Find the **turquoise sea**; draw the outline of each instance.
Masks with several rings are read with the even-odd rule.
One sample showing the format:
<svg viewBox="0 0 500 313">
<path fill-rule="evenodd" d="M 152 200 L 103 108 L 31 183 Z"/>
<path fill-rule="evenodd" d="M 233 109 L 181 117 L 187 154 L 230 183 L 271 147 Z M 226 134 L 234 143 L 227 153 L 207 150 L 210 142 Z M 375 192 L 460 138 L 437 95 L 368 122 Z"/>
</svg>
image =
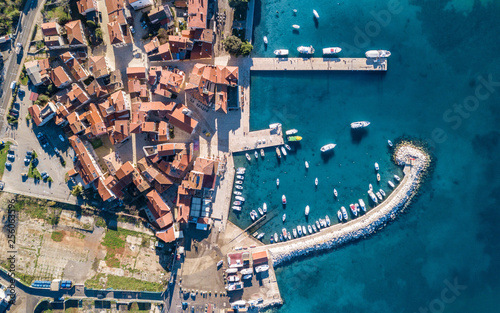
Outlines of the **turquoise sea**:
<svg viewBox="0 0 500 313">
<path fill-rule="evenodd" d="M 265 242 L 269 242 L 269 235 L 282 230 L 282 213 L 288 214 L 284 226 L 290 229 L 298 224 L 307 225 L 304 214 L 305 205 L 311 206 L 310 222 L 328 214 L 334 222 L 337 209 L 362 197 L 365 201 L 369 182 L 377 188 L 373 162 L 379 162 L 382 176 L 381 187 L 388 192 L 387 180 L 400 171 L 391 161 L 386 141 L 404 135 L 427 141 L 435 157 L 435 169 L 408 212 L 374 236 L 334 251 L 297 261 L 277 269 L 277 278 L 285 305 L 276 311 L 281 313 L 322 312 L 499 312 L 497 300 L 500 296 L 500 209 L 500 173 L 498 162 L 500 151 L 500 61 L 498 55 L 500 44 L 500 3 L 494 0 L 414 1 L 336 1 L 258 0 L 256 4 L 253 57 L 272 57 L 274 49 L 287 48 L 295 58 L 298 45 L 314 45 L 319 57 L 322 47 L 339 46 L 345 48 L 340 56 L 361 58 L 368 49 L 387 49 L 391 51 L 387 73 L 271 72 L 253 73 L 251 80 L 251 129 L 264 129 L 271 123 L 280 121 L 285 129 L 296 128 L 305 139 L 289 155 L 278 163 L 273 149 L 267 149 L 265 158 L 248 162 L 243 155 L 236 156 L 236 166 L 247 166 L 244 195 L 248 200 L 240 216 L 231 215 L 231 220 L 243 228 L 251 223 L 248 212 L 267 202 L 272 218 L 258 231 L 266 233 Z M 371 120 L 368 130 L 361 138 L 350 135 L 349 123 L 358 120 Z M 336 142 L 335 154 L 323 159 L 318 148 L 329 142 Z M 280 201 L 282 193 L 287 195 L 289 205 L 283 210 Z M 320 19 L 315 24 L 312 9 L 319 11 Z M 292 33 L 292 24 L 301 25 L 299 33 Z M 333 187 L 339 191 L 339 198 L 336 202 L 332 193 Z M 268 36 L 269 46 L 265 50 L 262 37 Z M 311 164 L 308 171 L 303 167 L 306 160 Z M 317 188 L 313 185 L 316 177 L 320 180 Z M 280 187 L 276 188 L 276 178 L 280 178 Z"/>
</svg>

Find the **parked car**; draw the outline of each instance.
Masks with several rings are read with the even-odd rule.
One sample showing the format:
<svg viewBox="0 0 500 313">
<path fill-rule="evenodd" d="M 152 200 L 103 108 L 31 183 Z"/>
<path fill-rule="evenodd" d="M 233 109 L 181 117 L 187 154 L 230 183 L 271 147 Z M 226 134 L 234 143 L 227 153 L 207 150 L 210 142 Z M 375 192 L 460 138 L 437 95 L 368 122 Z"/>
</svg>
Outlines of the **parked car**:
<svg viewBox="0 0 500 313">
<path fill-rule="evenodd" d="M 12 154 L 8 154 L 7 158 L 11 161 L 14 161 L 15 157 L 16 156 Z"/>
<path fill-rule="evenodd" d="M 24 161 L 25 165 L 29 164 L 30 160 L 29 158 L 25 158 Z"/>
<path fill-rule="evenodd" d="M 54 147 L 54 151 L 57 156 L 61 155 L 60 154 L 58 149 L 56 148 L 58 147 Z"/>
<path fill-rule="evenodd" d="M 14 81 L 11 83 L 11 87 L 12 91 L 14 91 L 16 87 L 17 83 L 18 82 Z"/>
<path fill-rule="evenodd" d="M 129 26 L 129 28 L 132 34 L 135 34 L 135 30 L 133 26 Z"/>
<path fill-rule="evenodd" d="M 27 150 L 26 155 L 31 157 L 32 153 L 32 151 L 28 151 Z"/>
<path fill-rule="evenodd" d="M 63 143 L 65 141 L 63 136 L 60 134 L 59 137 L 59 138 Z"/>
</svg>

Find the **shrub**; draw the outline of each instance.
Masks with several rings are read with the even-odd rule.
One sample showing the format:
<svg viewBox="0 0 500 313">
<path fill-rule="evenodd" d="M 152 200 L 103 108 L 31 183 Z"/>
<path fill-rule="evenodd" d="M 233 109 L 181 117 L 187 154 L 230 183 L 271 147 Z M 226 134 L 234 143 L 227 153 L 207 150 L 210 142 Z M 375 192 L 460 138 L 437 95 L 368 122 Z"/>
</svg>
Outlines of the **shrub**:
<svg viewBox="0 0 500 313">
<path fill-rule="evenodd" d="M 237 37 L 232 35 L 228 37 L 223 41 L 224 49 L 233 55 L 237 55 L 240 51 L 240 49 L 242 45 L 242 41 Z"/>
<path fill-rule="evenodd" d="M 240 53 L 242 55 L 249 55 L 253 49 L 253 47 L 249 42 L 245 41 L 246 42 L 243 42 L 240 48 L 239 54 Z"/>
</svg>

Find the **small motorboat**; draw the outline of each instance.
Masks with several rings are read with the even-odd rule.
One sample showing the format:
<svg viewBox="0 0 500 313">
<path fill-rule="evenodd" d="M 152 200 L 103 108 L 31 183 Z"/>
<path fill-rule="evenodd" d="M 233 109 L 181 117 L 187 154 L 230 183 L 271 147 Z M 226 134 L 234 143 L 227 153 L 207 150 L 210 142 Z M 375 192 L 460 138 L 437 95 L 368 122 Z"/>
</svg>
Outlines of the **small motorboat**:
<svg viewBox="0 0 500 313">
<path fill-rule="evenodd" d="M 280 234 L 279 237 L 279 239 L 281 242 L 284 241 L 284 238 L 282 234 Z"/>
<path fill-rule="evenodd" d="M 322 147 L 320 149 L 321 152 L 326 152 L 335 148 L 336 144 L 331 143 L 326 145 L 325 145 Z"/>
<path fill-rule="evenodd" d="M 259 236 L 258 234 L 257 239 L 260 239 L 264 237 L 265 235 L 265 233 L 259 233 Z"/>
<path fill-rule="evenodd" d="M 398 175 L 394 175 L 394 177 L 396 180 L 396 181 L 400 182 L 400 177 Z"/>
<path fill-rule="evenodd" d="M 274 243 L 274 239 L 272 234 L 270 237 L 270 242 L 271 244 Z"/>
<path fill-rule="evenodd" d="M 285 228 L 282 228 L 282 234 L 284 238 L 285 240 L 287 236 L 287 232 Z"/>
<path fill-rule="evenodd" d="M 239 201 L 244 202 L 245 200 L 245 198 L 241 196 L 235 196 L 235 199 Z"/>
<path fill-rule="evenodd" d="M 250 268 L 248 268 L 240 270 L 240 272 L 242 275 L 246 275 L 254 273 L 252 272 L 254 271 Z M 255 238 L 258 234 L 258 233 L 257 231 L 254 235 Z"/>
<path fill-rule="evenodd" d="M 329 227 L 331 225 L 329 216 L 327 215 L 325 216 L 326 226 Z"/>
<path fill-rule="evenodd" d="M 240 201 L 234 201 L 233 204 L 235 206 L 241 206 L 242 202 Z"/>
<path fill-rule="evenodd" d="M 284 156 L 287 156 L 287 154 L 286 150 L 284 146 L 281 146 L 281 151 Z"/>
<path fill-rule="evenodd" d="M 308 169 L 309 168 L 309 164 L 306 160 L 305 162 L 305 168 Z"/>
<path fill-rule="evenodd" d="M 287 139 L 290 142 L 294 142 L 301 141 L 302 139 L 302 137 L 300 136 L 288 136 Z"/>
<path fill-rule="evenodd" d="M 337 216 L 339 221 L 342 222 L 342 214 L 340 210 L 337 211 Z"/>
<path fill-rule="evenodd" d="M 383 189 L 379 189 L 380 194 L 384 197 L 386 197 L 386 193 L 385 192 Z"/>
<path fill-rule="evenodd" d="M 287 144 L 284 144 L 285 148 L 290 151 L 291 151 L 291 147 Z"/>
<path fill-rule="evenodd" d="M 383 199 L 382 194 L 381 196 L 380 192 L 376 192 L 376 195 L 379 200 L 382 201 Z"/>
<path fill-rule="evenodd" d="M 282 126 L 281 123 L 271 123 L 273 124 L 269 124 L 269 128 L 272 129 L 276 129 Z"/>
<path fill-rule="evenodd" d="M 250 155 L 247 153 L 245 153 L 245 155 L 248 161 L 251 161 Z"/>
<path fill-rule="evenodd" d="M 255 221 L 255 217 L 256 218 L 254 214 L 253 215 L 253 211 L 249 213 L 250 217 L 251 217 L 252 221 Z"/>
<path fill-rule="evenodd" d="M 240 175 L 244 175 L 246 171 L 246 168 L 242 167 L 238 167 L 240 168 L 237 168 L 237 170 L 236 174 Z"/>
<path fill-rule="evenodd" d="M 335 190 L 334 188 L 333 193 L 336 199 L 338 197 L 338 193 L 336 189 Z"/>
<path fill-rule="evenodd" d="M 319 19 L 319 15 L 316 10 L 313 9 L 313 14 L 316 19 Z"/>
<path fill-rule="evenodd" d="M 299 236 L 302 236 L 303 232 L 302 234 L 302 228 L 299 224 L 299 226 L 297 226 L 297 232 Z"/>
<path fill-rule="evenodd" d="M 293 232 L 293 237 L 296 238 L 297 238 L 297 232 L 295 228 L 291 231 Z"/>
<path fill-rule="evenodd" d="M 282 204 L 286 204 L 287 203 L 286 196 L 284 195 L 282 195 Z"/>
<path fill-rule="evenodd" d="M 233 194 L 236 195 L 241 196 L 242 194 L 242 192 L 238 191 L 234 191 Z"/>
<path fill-rule="evenodd" d="M 318 178 L 315 178 L 315 186 L 318 186 L 319 180 L 318 182 Z"/>
<path fill-rule="evenodd" d="M 309 225 L 308 224 L 307 229 L 309 233 L 310 234 L 314 233 L 313 232 L 311 225 Z"/>
<path fill-rule="evenodd" d="M 315 221 L 316 226 L 319 231 L 321 228 L 319 221 Z"/>
<path fill-rule="evenodd" d="M 263 209 L 260 207 L 259 206 L 258 211 L 262 217 L 264 214 Z"/>
<path fill-rule="evenodd" d="M 298 30 L 299 28 L 300 30 L 300 26 L 295 24 L 291 26 L 293 27 L 293 28 Z"/>
<path fill-rule="evenodd" d="M 280 182 L 279 178 L 277 178 L 276 181 L 276 185 L 279 186 Z"/>
<path fill-rule="evenodd" d="M 326 48 L 323 48 L 323 53 L 324 55 L 337 54 L 341 52 L 343 50 L 339 47 L 330 47 Z"/>
<path fill-rule="evenodd" d="M 260 150 L 260 154 L 263 158 L 265 155 L 265 154 L 263 149 Z"/>
<path fill-rule="evenodd" d="M 389 186 L 394 189 L 395 187 L 394 183 L 392 181 L 388 181 Z"/>
<path fill-rule="evenodd" d="M 265 45 L 269 44 L 268 43 L 268 39 L 267 36 L 264 36 L 263 39 Z"/>
<path fill-rule="evenodd" d="M 364 211 L 362 212 L 366 212 L 366 207 L 364 201 L 362 199 L 358 199 L 358 201 L 362 210 Z"/>
<path fill-rule="evenodd" d="M 232 206 L 232 210 L 235 211 L 241 211 L 241 206 Z"/>
<path fill-rule="evenodd" d="M 252 278 L 252 274 L 245 274 L 247 275 L 243 275 L 242 279 L 245 280 L 251 279 Z"/>
<path fill-rule="evenodd" d="M 304 236 L 307 235 L 307 230 L 305 226 L 302 226 L 302 232 Z"/>
<path fill-rule="evenodd" d="M 355 203 L 355 208 L 358 213 L 360 212 L 360 207 L 358 203 Z"/>
<path fill-rule="evenodd" d="M 291 233 L 289 232 L 287 232 L 287 236 L 288 240 L 289 240 L 293 239 L 291 237 Z"/>
<path fill-rule="evenodd" d="M 278 147 L 276 147 L 276 153 L 279 159 L 280 157 L 281 159 L 281 155 L 280 151 Z"/>
<path fill-rule="evenodd" d="M 369 190 L 373 190 L 373 188 L 372 184 L 369 184 Z"/>
<path fill-rule="evenodd" d="M 257 212 L 254 210 L 253 210 L 249 213 L 252 213 L 250 214 L 254 216 L 254 218 L 255 218 L 259 217 L 258 216 Z"/>
<path fill-rule="evenodd" d="M 391 140 L 388 140 L 388 143 L 389 147 L 393 147 L 393 144 Z"/>
<path fill-rule="evenodd" d="M 310 211 L 310 207 L 307 205 L 305 208 L 305 215 L 308 216 Z"/>
<path fill-rule="evenodd" d="M 243 183 L 244 182 L 240 180 L 236 180 L 235 183 L 238 185 L 242 185 Z"/>
<path fill-rule="evenodd" d="M 240 180 L 244 180 L 244 176 L 242 175 L 237 175 L 236 178 Z"/>
<path fill-rule="evenodd" d="M 306 46 L 299 46 L 297 49 L 297 51 L 301 54 L 307 54 L 309 55 L 314 54 L 315 50 L 312 45 L 308 47 Z"/>
<path fill-rule="evenodd" d="M 254 154 L 255 158 L 258 159 L 259 155 L 257 151 L 255 151 Z"/>
<path fill-rule="evenodd" d="M 324 219 L 319 219 L 319 224 L 320 222 L 321 227 L 325 228 L 326 227 L 326 223 Z"/>
<path fill-rule="evenodd" d="M 374 166 L 376 171 L 379 171 L 379 164 L 376 162 L 375 161 Z"/>
<path fill-rule="evenodd" d="M 286 214 L 283 214 L 282 221 L 285 222 L 286 218 Z"/>
<path fill-rule="evenodd" d="M 291 129 L 289 130 L 288 130 L 284 133 L 288 136 L 289 135 L 293 135 L 299 132 L 298 131 L 297 129 Z"/>
<path fill-rule="evenodd" d="M 285 49 L 276 49 L 278 50 L 274 50 L 274 54 L 277 56 L 285 56 L 289 54 L 289 50 Z"/>
<path fill-rule="evenodd" d="M 265 202 L 263 205 L 263 212 L 266 213 L 267 213 L 267 205 Z"/>
<path fill-rule="evenodd" d="M 235 274 L 239 271 L 238 270 L 237 268 L 230 268 L 226 270 L 225 273 L 228 274 Z"/>
<path fill-rule="evenodd" d="M 371 189 L 370 191 L 369 189 L 368 194 L 373 202 L 376 203 L 378 203 L 378 200 L 376 196 L 375 195 Z"/>
<path fill-rule="evenodd" d="M 355 129 L 362 128 L 366 127 L 370 125 L 370 122 L 368 121 L 358 121 L 360 122 L 355 122 L 351 123 L 351 129 Z"/>
<path fill-rule="evenodd" d="M 239 185 L 236 185 L 235 188 L 241 190 L 243 190 L 243 186 Z"/>
<path fill-rule="evenodd" d="M 368 58 L 386 58 L 390 56 L 391 54 L 391 52 L 387 50 L 370 50 L 365 52 L 365 56 Z"/>
<path fill-rule="evenodd" d="M 239 281 L 239 277 L 235 275 L 232 275 L 230 276 L 226 279 L 230 282 L 235 282 Z"/>
<path fill-rule="evenodd" d="M 356 218 L 358 214 L 354 204 L 350 204 L 350 208 L 352 213 Z"/>
<path fill-rule="evenodd" d="M 312 224 L 313 233 L 314 231 L 316 233 L 318 230 L 315 225 L 316 224 Z"/>
<path fill-rule="evenodd" d="M 343 219 L 347 221 L 348 220 L 348 216 L 346 208 L 343 206 L 342 205 L 341 210 L 343 217 Z"/>
<path fill-rule="evenodd" d="M 274 238 L 275 242 L 278 242 L 278 237 L 277 233 L 274 233 Z"/>
<path fill-rule="evenodd" d="M 378 172 L 376 176 L 377 178 L 377 182 L 380 182 L 381 178 L 380 174 Z"/>
</svg>

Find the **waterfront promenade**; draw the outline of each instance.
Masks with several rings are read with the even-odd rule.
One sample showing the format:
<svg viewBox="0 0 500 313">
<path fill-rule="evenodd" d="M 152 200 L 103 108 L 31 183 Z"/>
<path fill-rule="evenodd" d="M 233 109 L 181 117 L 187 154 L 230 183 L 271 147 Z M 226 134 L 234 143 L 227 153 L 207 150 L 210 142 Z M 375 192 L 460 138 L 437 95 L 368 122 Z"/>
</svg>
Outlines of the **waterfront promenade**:
<svg viewBox="0 0 500 313">
<path fill-rule="evenodd" d="M 286 58 L 252 58 L 252 64 L 250 68 L 251 71 L 284 71 L 289 70 L 293 71 L 302 70 L 308 71 L 312 70 L 331 71 L 387 71 L 387 59 L 377 59 L 379 60 L 368 58 Z"/>
</svg>

